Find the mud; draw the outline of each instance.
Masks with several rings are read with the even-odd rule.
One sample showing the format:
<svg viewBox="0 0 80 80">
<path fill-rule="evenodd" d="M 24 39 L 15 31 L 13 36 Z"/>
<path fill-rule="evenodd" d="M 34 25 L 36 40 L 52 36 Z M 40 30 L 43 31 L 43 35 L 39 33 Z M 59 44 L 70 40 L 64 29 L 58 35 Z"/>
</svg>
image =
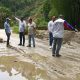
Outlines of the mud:
<svg viewBox="0 0 80 80">
<path fill-rule="evenodd" d="M 3 56 L 1 57 L 0 58 L 0 80 L 2 79 L 3 80 L 49 80 L 50 79 L 48 75 L 45 70 L 41 69 L 33 64 L 27 62 L 19 61 L 16 57 L 10 56 Z"/>
<path fill-rule="evenodd" d="M 62 56 L 59 58 L 54 57 L 50 56 L 52 55 L 51 51 L 48 47 L 48 42 L 43 41 L 39 39 L 36 39 L 36 48 L 30 47 L 32 48 L 28 48 L 26 47 L 27 45 L 27 41 L 26 39 L 26 44 L 23 48 L 23 46 L 19 46 L 17 45 L 19 41 L 18 36 L 19 35 L 13 34 L 12 33 L 11 41 L 10 45 L 11 43 L 12 46 L 8 48 L 6 47 L 6 43 L 0 43 L 0 80 L 80 80 L 80 45 L 78 41 L 78 39 L 74 40 L 77 34 L 79 39 L 79 33 L 70 32 L 71 36 L 71 38 L 69 35 L 70 40 L 69 41 L 70 41 L 70 45 L 66 43 L 63 45 L 61 50 L 60 53 Z M 5 40 L 6 39 L 4 35 L 6 34 L 2 31 L 1 32 L 2 34 L 0 36 L 2 35 L 2 38 Z M 66 38 L 65 40 L 67 41 L 69 40 L 66 40 L 69 34 L 66 34 L 65 38 Z M 27 40 L 27 37 L 26 38 Z"/>
</svg>

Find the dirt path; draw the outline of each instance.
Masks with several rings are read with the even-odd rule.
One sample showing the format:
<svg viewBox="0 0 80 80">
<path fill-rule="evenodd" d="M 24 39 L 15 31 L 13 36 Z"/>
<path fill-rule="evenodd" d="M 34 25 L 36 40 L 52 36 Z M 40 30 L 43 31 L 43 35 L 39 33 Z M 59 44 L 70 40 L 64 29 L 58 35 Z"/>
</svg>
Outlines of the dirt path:
<svg viewBox="0 0 80 80">
<path fill-rule="evenodd" d="M 12 34 L 10 42 L 11 42 L 12 47 L 10 48 L 6 48 L 6 44 L 4 43 L 0 43 L 0 65 L 5 65 L 5 64 L 12 69 L 14 69 L 20 73 L 21 73 L 22 76 L 26 78 L 21 80 L 80 80 L 80 44 L 79 44 L 75 42 L 71 42 L 71 45 L 66 44 L 62 46 L 61 52 L 59 52 L 63 55 L 61 56 L 63 57 L 57 58 L 51 56 L 51 51 L 48 47 L 48 43 L 38 39 L 36 39 L 36 48 L 28 48 L 26 47 L 27 45 L 27 36 L 26 39 L 26 43 L 25 47 L 22 46 L 18 46 L 19 41 L 18 36 L 19 35 L 13 34 Z M 0 30 L 0 37 L 1 37 L 5 40 L 6 40 L 6 36 L 4 32 L 4 30 Z M 1 70 L 3 68 L 1 67 L 0 67 Z M 10 65 L 7 64 L 12 64 Z M 10 79 L 13 80 L 15 79 Z M 9 71 L 8 73 L 10 73 Z M 4 78 L 3 80 L 5 80 Z"/>
</svg>

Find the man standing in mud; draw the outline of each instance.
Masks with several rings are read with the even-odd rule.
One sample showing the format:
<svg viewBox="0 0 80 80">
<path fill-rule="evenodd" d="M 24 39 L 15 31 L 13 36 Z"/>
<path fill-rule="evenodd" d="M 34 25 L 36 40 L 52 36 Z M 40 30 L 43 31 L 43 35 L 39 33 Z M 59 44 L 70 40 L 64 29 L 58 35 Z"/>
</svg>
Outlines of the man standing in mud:
<svg viewBox="0 0 80 80">
<path fill-rule="evenodd" d="M 11 33 L 10 24 L 9 25 L 10 19 L 8 18 L 6 18 L 6 20 L 4 24 L 5 32 L 7 36 L 7 42 L 6 46 L 9 47 L 10 45 L 9 40 L 10 42 L 10 37 Z"/>
<path fill-rule="evenodd" d="M 48 26 L 49 38 L 49 44 L 50 48 L 49 46 L 50 50 L 52 48 L 53 38 L 52 30 L 53 26 L 53 22 L 54 22 L 56 18 L 57 17 L 53 16 L 51 21 L 49 21 Z"/>
<path fill-rule="evenodd" d="M 35 22 L 33 22 L 32 18 L 29 18 L 28 25 L 28 46 L 26 47 L 31 47 L 31 39 L 33 42 L 33 47 L 35 47 L 35 34 L 36 26 Z"/>
<path fill-rule="evenodd" d="M 20 43 L 17 45 L 19 45 L 22 46 L 20 45 L 25 46 L 25 33 L 26 23 L 23 18 L 23 17 L 20 19 L 16 17 L 14 18 L 18 21 L 19 25 L 19 33 Z"/>
<path fill-rule="evenodd" d="M 60 15 L 58 19 L 54 21 L 53 26 L 53 27 L 52 31 L 54 40 L 53 43 L 52 56 L 60 57 L 61 55 L 59 54 L 59 50 L 60 51 L 63 39 L 64 32 L 64 28 L 69 29 L 76 31 L 78 30 L 76 29 L 69 24 L 63 19 L 63 15 Z"/>
</svg>

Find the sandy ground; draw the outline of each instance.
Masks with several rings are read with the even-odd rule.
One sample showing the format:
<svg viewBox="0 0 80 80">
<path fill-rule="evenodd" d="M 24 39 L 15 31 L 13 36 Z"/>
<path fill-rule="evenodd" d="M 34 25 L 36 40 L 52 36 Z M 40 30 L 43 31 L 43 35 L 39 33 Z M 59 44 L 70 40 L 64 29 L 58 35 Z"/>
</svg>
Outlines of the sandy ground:
<svg viewBox="0 0 80 80">
<path fill-rule="evenodd" d="M 64 39 L 64 43 L 61 49 L 60 54 L 63 55 L 59 58 L 54 57 L 50 56 L 52 55 L 50 48 L 49 50 L 48 42 L 43 40 L 37 39 L 36 40 L 36 46 L 34 49 L 33 47 L 29 48 L 26 47 L 27 45 L 27 36 L 26 39 L 26 43 L 25 47 L 22 46 L 18 46 L 19 40 L 18 35 L 16 34 L 12 34 L 10 42 L 10 44 L 13 46 L 9 48 L 6 47 L 6 43 L 0 43 L 0 68 L 1 72 L 3 72 L 7 71 L 9 75 L 9 76 L 13 76 L 12 75 L 11 71 L 13 71 L 13 69 L 17 71 L 16 75 L 20 74 L 21 72 L 21 77 L 22 75 L 25 79 L 22 78 L 21 80 L 76 80 L 80 80 L 80 46 L 79 42 L 78 38 L 79 40 L 79 35 L 80 33 L 76 33 L 76 35 L 74 32 L 70 32 L 72 33 L 65 34 Z M 4 41 L 6 41 L 6 36 L 4 30 L 0 30 L 0 37 L 3 38 Z M 0 80 L 5 80 L 4 78 L 0 76 Z M 12 80 L 19 80 L 21 79 L 9 79 Z M 10 80 L 8 79 L 6 78 L 6 80 Z M 74 38 L 77 37 L 77 39 Z M 14 77 L 16 77 L 15 75 Z M 1 66 L 2 65 L 4 66 Z"/>
</svg>

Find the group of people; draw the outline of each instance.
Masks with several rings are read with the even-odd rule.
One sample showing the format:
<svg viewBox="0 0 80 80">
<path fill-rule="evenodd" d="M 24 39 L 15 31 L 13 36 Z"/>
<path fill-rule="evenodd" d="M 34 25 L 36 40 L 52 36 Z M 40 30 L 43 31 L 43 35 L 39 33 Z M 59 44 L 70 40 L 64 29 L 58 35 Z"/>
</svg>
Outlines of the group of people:
<svg viewBox="0 0 80 80">
<path fill-rule="evenodd" d="M 58 19 L 56 16 L 53 16 L 51 20 L 51 21 L 48 22 L 48 27 L 49 37 L 49 41 L 50 49 L 52 49 L 52 56 L 60 57 L 61 55 L 60 56 L 59 52 L 61 48 L 64 34 L 64 29 L 72 30 L 77 31 L 79 31 L 73 27 L 65 20 L 64 19 L 63 15 L 59 15 Z M 35 22 L 33 22 L 32 18 L 29 18 L 28 21 L 27 25 L 28 27 L 28 43 L 27 47 L 31 47 L 31 39 L 33 42 L 33 47 L 35 47 L 35 34 L 36 26 Z M 20 18 L 15 17 L 15 20 L 17 20 L 19 24 L 19 33 L 20 43 L 17 45 L 24 46 L 25 46 L 25 34 L 26 26 L 26 22 L 23 18 L 19 19 Z M 6 18 L 6 20 L 4 24 L 5 31 L 7 36 L 7 46 L 11 45 L 9 43 L 11 33 L 10 24 L 9 23 L 10 19 L 8 18 Z"/>
<path fill-rule="evenodd" d="M 79 31 L 72 26 L 65 20 L 64 19 L 63 15 L 59 15 L 58 19 L 56 16 L 53 16 L 51 21 L 49 21 L 48 25 L 49 39 L 49 44 L 51 49 L 52 47 L 52 56 L 60 57 L 61 55 L 60 56 L 59 52 L 61 48 L 64 34 L 64 29 L 70 30 Z"/>
<path fill-rule="evenodd" d="M 28 43 L 27 47 L 31 47 L 31 39 L 33 42 L 33 47 L 35 47 L 35 35 L 34 34 L 36 29 L 36 25 L 35 22 L 33 22 L 32 18 L 29 18 L 28 21 L 27 25 L 26 24 L 26 22 L 23 17 L 20 19 L 16 17 L 15 16 L 15 20 L 18 22 L 19 26 L 19 37 L 20 41 L 18 45 L 21 46 L 25 46 L 25 35 L 26 25 L 27 27 L 28 25 Z M 8 18 L 6 18 L 6 20 L 4 24 L 5 32 L 7 36 L 7 42 L 6 46 L 9 47 L 10 45 L 9 41 L 10 41 L 11 30 L 10 25 L 10 19 Z"/>
</svg>

